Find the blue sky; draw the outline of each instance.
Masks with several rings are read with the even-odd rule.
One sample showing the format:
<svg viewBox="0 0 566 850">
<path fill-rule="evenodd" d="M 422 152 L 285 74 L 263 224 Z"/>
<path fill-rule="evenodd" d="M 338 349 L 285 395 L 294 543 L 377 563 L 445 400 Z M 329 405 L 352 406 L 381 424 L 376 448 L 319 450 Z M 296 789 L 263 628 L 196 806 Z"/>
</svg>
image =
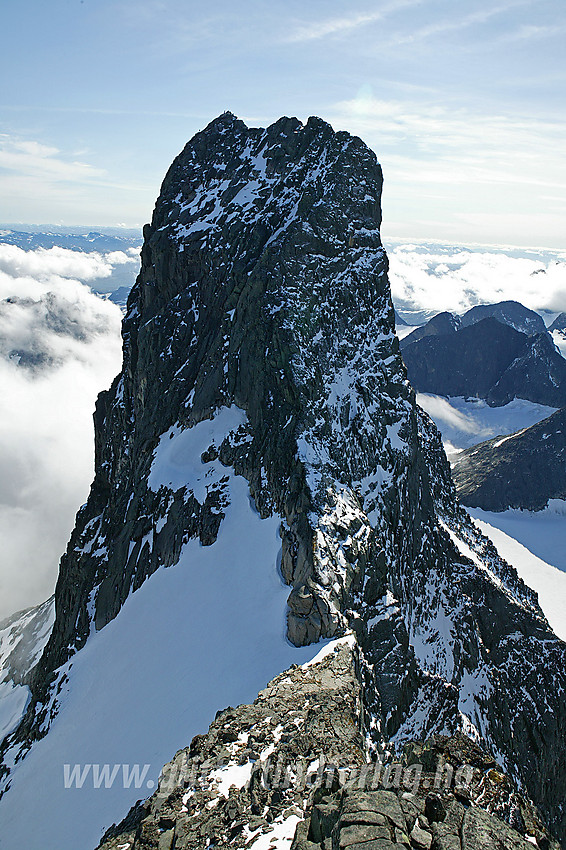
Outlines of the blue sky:
<svg viewBox="0 0 566 850">
<path fill-rule="evenodd" d="M 342 3 L 331 0 L 252 2 L 156 0 L 21 0 L 3 6 L 2 92 L 0 96 L 0 222 L 15 222 L 136 226 L 149 219 L 165 170 L 189 138 L 226 108 L 253 125 L 264 125 L 285 114 L 305 119 L 313 113 L 361 137 L 375 150 L 385 170 L 384 236 L 496 244 L 566 247 L 566 58 L 566 5 L 563 0 L 394 0 Z"/>
</svg>

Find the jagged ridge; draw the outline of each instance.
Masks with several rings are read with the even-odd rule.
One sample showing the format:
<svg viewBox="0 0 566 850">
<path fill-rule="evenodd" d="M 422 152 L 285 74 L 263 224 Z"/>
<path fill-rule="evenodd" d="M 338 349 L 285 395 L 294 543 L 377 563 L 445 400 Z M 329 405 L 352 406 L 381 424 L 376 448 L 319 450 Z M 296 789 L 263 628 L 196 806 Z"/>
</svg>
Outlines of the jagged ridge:
<svg viewBox="0 0 566 850">
<path fill-rule="evenodd" d="M 566 409 L 562 409 L 532 426 L 509 436 L 498 436 L 459 453 L 453 460 L 453 474 L 460 499 L 463 504 L 491 511 L 501 511 L 512 508 L 538 511 L 543 509 L 551 499 L 566 499 L 566 471 L 564 461 L 566 450 Z"/>
</svg>

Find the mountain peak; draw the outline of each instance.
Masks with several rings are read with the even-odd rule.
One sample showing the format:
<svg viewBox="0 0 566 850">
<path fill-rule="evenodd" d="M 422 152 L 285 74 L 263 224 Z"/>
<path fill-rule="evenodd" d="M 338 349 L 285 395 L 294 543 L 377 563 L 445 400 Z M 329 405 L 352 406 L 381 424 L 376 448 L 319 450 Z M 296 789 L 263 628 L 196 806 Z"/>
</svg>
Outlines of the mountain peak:
<svg viewBox="0 0 566 850">
<path fill-rule="evenodd" d="M 115 721 L 127 737 L 131 715 L 138 717 L 148 685 L 127 627 L 135 613 L 144 612 L 133 633 L 143 635 L 154 675 L 165 695 L 175 689 L 165 722 L 174 737 L 187 734 L 185 704 L 196 689 L 179 658 L 178 637 L 152 639 L 152 622 L 173 622 L 184 637 L 182 656 L 204 655 L 209 674 L 199 685 L 213 700 L 218 680 L 228 678 L 241 703 L 239 684 L 243 670 L 257 670 L 258 648 L 271 643 L 285 656 L 321 639 L 347 634 L 359 649 L 358 678 L 363 697 L 364 738 L 371 753 L 389 757 L 411 740 L 464 730 L 495 752 L 508 772 L 527 788 L 557 829 L 565 832 L 566 753 L 564 749 L 565 646 L 551 632 L 533 594 L 501 560 L 458 505 L 439 434 L 419 411 L 399 351 L 387 272 L 388 261 L 380 241 L 382 173 L 374 153 L 360 140 L 313 117 L 305 124 L 284 116 L 268 128 L 248 128 L 232 114 L 222 115 L 194 137 L 170 166 L 150 224 L 145 227 L 141 269 L 123 323 L 124 367 L 109 391 L 99 397 L 95 414 L 95 479 L 62 561 L 55 602 L 58 617 L 33 682 L 33 697 L 6 759 L 33 747 L 21 769 L 20 792 L 34 768 L 33 744 L 58 716 L 55 730 L 77 729 L 86 693 L 112 711 L 112 700 L 80 689 L 80 658 L 98 658 L 124 628 L 128 637 L 118 653 L 121 691 L 129 707 L 116 709 Z M 277 568 L 287 586 L 286 637 L 278 614 L 266 616 L 277 584 Z M 226 649 L 246 635 L 253 649 L 226 664 Z M 533 766 L 531 742 L 543 724 L 546 747 Z M 203 624 L 188 640 L 189 624 Z M 170 581 L 179 592 L 159 592 Z"/>
</svg>

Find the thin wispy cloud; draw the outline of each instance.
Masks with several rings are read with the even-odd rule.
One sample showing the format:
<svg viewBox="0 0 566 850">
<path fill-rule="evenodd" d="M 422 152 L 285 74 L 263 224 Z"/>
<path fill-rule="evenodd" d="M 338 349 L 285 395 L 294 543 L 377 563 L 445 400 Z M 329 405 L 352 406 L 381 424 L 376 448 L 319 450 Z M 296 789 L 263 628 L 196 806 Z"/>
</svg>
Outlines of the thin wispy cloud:
<svg viewBox="0 0 566 850">
<path fill-rule="evenodd" d="M 331 18 L 325 20 L 310 22 L 297 27 L 285 40 L 291 42 L 302 42 L 318 40 L 331 36 L 349 33 L 363 26 L 382 20 L 388 16 L 412 6 L 420 5 L 423 0 L 399 0 L 386 4 L 374 12 L 353 14 L 347 16 Z"/>
<path fill-rule="evenodd" d="M 414 228 L 424 236 L 436 238 L 462 238 L 468 241 L 531 245 L 559 246 L 564 240 L 564 206 L 559 193 L 566 190 L 566 164 L 562 152 L 566 146 L 566 120 L 534 120 L 528 116 L 477 113 L 468 108 L 450 109 L 431 99 L 391 101 L 375 98 L 367 87 L 357 97 L 336 105 L 331 120 L 336 129 L 345 127 L 361 136 L 377 153 L 385 172 L 384 221 L 394 235 L 410 236 L 411 232 L 398 217 L 397 210 L 409 205 L 414 217 Z M 431 199 L 418 205 L 416 200 L 424 195 Z M 462 204 L 462 197 L 466 197 L 466 209 Z"/>
<path fill-rule="evenodd" d="M 408 137 L 412 139 L 415 147 L 422 151 L 439 152 L 451 149 L 463 157 L 471 156 L 478 162 L 480 150 L 482 162 L 495 151 L 505 151 L 506 157 L 512 151 L 549 154 L 566 141 L 566 120 L 538 119 L 534 122 L 530 116 L 480 113 L 464 108 L 455 109 L 440 105 L 436 102 L 387 100 L 374 97 L 369 87 L 362 89 L 356 97 L 336 104 L 332 113 L 344 121 L 355 121 L 366 131 L 378 131 L 383 142 L 391 142 Z"/>
<path fill-rule="evenodd" d="M 102 177 L 106 171 L 85 163 L 63 156 L 61 151 L 57 148 L 32 140 L 14 138 L 6 134 L 0 134 L 0 168 L 4 171 L 60 181 L 70 181 L 74 182 Z"/>
<path fill-rule="evenodd" d="M 444 423 L 467 434 L 477 434 L 481 427 L 470 415 L 458 410 L 449 403 L 447 399 L 434 395 L 417 393 L 417 403 L 436 421 L 440 420 L 444 425 Z"/>
<path fill-rule="evenodd" d="M 139 204 L 139 199 L 147 197 L 147 211 L 151 209 L 157 186 L 149 184 L 143 185 L 137 179 L 128 180 L 126 174 L 117 172 L 111 173 L 84 160 L 85 149 L 67 152 L 38 140 L 18 137 L 5 133 L 0 135 L 0 221 L 28 221 L 25 211 L 32 206 L 36 208 L 36 221 L 56 221 L 77 224 L 85 223 L 91 225 L 108 217 L 111 208 L 109 197 L 119 201 L 120 209 L 115 220 L 124 220 L 123 208 Z M 141 215 L 137 220 L 132 216 L 132 222 L 141 221 Z"/>
<path fill-rule="evenodd" d="M 562 38 L 566 32 L 566 24 L 558 25 L 548 25 L 526 24 L 515 30 L 501 35 L 496 39 L 496 43 L 500 45 L 510 45 L 514 43 L 529 42 L 552 38 Z"/>
<path fill-rule="evenodd" d="M 515 0 L 515 2 L 507 3 L 478 11 L 462 17 L 457 14 L 457 8 L 453 6 L 454 17 L 438 21 L 409 33 L 397 36 L 392 39 L 397 46 L 428 40 L 438 36 L 465 30 L 478 25 L 486 24 L 494 18 L 521 7 L 531 5 L 532 0 Z"/>
<path fill-rule="evenodd" d="M 202 113 L 195 113 L 188 110 L 169 111 L 163 110 L 134 109 L 116 108 L 71 106 L 36 104 L 31 105 L 11 104 L 1 104 L 0 109 L 13 112 L 37 112 L 71 114 L 100 115 L 118 116 L 163 117 L 180 118 L 201 119 L 206 116 Z M 57 153 L 57 149 L 52 149 Z"/>
</svg>

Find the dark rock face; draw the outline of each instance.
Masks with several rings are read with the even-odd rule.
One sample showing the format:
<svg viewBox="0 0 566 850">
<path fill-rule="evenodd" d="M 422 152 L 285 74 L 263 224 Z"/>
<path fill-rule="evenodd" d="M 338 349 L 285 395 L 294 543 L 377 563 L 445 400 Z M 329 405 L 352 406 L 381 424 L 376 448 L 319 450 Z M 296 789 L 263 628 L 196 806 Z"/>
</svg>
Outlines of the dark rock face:
<svg viewBox="0 0 566 850">
<path fill-rule="evenodd" d="M 489 318 L 455 333 L 423 337 L 420 341 L 408 345 L 404 348 L 403 357 L 413 386 L 419 391 L 451 396 L 471 396 L 486 398 L 501 376 L 513 361 L 523 353 L 526 337 L 493 318 Z"/>
<path fill-rule="evenodd" d="M 548 330 L 551 332 L 557 330 L 562 332 L 566 332 L 566 313 L 560 313 L 549 327 Z"/>
<path fill-rule="evenodd" d="M 452 472 L 460 501 L 466 505 L 492 511 L 502 511 L 508 508 L 517 508 L 536 511 L 546 506 L 549 499 L 566 499 L 566 410 L 562 409 L 535 425 L 508 437 L 498 437 L 475 446 L 458 454 L 454 459 Z"/>
<path fill-rule="evenodd" d="M 494 304 L 486 304 L 476 305 L 461 316 L 456 316 L 448 312 L 442 312 L 431 318 L 428 322 L 405 337 L 401 342 L 402 349 L 426 336 L 433 336 L 451 334 L 477 323 L 487 318 L 492 318 L 528 336 L 534 336 L 540 334 L 547 334 L 547 330 L 543 320 L 539 314 L 514 301 L 507 301 Z M 559 316 L 556 321 L 560 320 Z"/>
<path fill-rule="evenodd" d="M 558 848 L 545 830 L 533 805 L 516 791 L 491 756 L 461 735 L 436 738 L 409 746 L 403 760 L 384 763 L 366 760 L 363 715 L 356 666 L 360 662 L 346 642 L 339 643 L 332 654 L 307 668 L 292 668 L 272 681 L 252 705 L 221 711 L 206 735 L 198 736 L 187 749 L 181 750 L 163 770 L 157 792 L 147 801 L 134 807 L 121 823 L 108 829 L 99 850 L 116 850 L 127 845 L 133 850 L 179 850 L 183 848 L 228 847 L 278 846 L 284 841 L 296 850 L 338 850 L 349 847 L 376 850 L 398 847 L 485 850 L 526 850 L 531 846 Z"/>
<path fill-rule="evenodd" d="M 433 317 L 424 325 L 417 328 L 403 339 L 400 344 L 402 350 L 409 345 L 418 341 L 428 336 L 441 336 L 454 333 L 461 327 L 461 319 L 448 312 L 443 312 Z"/>
<path fill-rule="evenodd" d="M 411 382 L 418 391 L 449 396 L 462 396 L 483 398 L 492 406 L 504 405 L 516 397 L 555 407 L 566 405 L 566 362 L 556 349 L 547 332 L 532 336 L 519 332 L 491 316 L 453 333 L 436 336 L 428 335 L 403 348 L 403 356 Z"/>
<path fill-rule="evenodd" d="M 360 649 L 357 671 L 370 752 L 391 758 L 410 741 L 464 730 L 495 752 L 509 775 L 525 787 L 558 835 L 566 835 L 566 773 L 565 648 L 548 627 L 535 597 L 478 531 L 457 501 L 438 431 L 418 408 L 399 353 L 387 275 L 387 260 L 380 241 L 381 170 L 372 152 L 360 141 L 318 120 L 281 119 L 267 129 L 252 129 L 225 113 L 192 139 L 167 172 L 151 225 L 145 226 L 141 273 L 129 298 L 123 327 L 124 365 L 111 389 L 99 397 L 95 417 L 96 477 L 63 559 L 56 594 L 57 615 L 53 633 L 33 679 L 33 698 L 18 731 L 3 746 L 12 759 L 22 755 L 46 731 L 57 708 L 56 670 L 87 642 L 91 629 L 103 629 L 151 573 L 176 563 L 189 538 L 213 547 L 226 509 L 221 478 L 200 494 L 189 486 L 150 485 L 154 452 L 171 427 L 182 432 L 236 404 L 245 423 L 205 450 L 196 463 L 218 462 L 245 477 L 259 514 L 281 517 L 281 572 L 290 589 L 287 637 L 297 646 L 352 631 Z M 508 350 L 524 344 L 525 336 L 491 318 L 446 337 L 428 337 L 406 350 L 461 336 L 500 327 Z M 429 841 L 417 831 L 414 841 Z"/>
<path fill-rule="evenodd" d="M 477 305 L 466 312 L 461 318 L 461 328 L 477 323 L 485 318 L 492 317 L 516 330 L 529 336 L 533 336 L 547 332 L 543 319 L 540 315 L 516 301 L 506 301 L 495 304 L 487 304 Z"/>
</svg>

